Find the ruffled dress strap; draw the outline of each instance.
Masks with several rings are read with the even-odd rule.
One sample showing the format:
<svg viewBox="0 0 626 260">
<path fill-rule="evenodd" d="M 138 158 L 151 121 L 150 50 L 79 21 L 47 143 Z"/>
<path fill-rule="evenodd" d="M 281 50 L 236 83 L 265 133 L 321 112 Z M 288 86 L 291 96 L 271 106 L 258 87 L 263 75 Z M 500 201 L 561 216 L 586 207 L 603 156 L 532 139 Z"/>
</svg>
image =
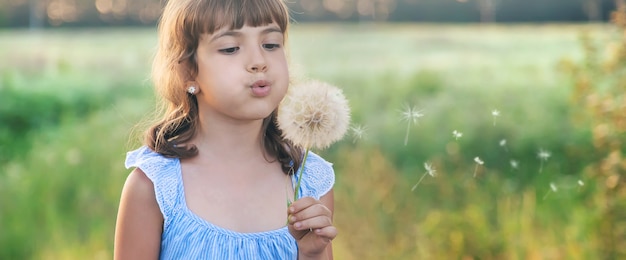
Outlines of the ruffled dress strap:
<svg viewBox="0 0 626 260">
<path fill-rule="evenodd" d="M 176 158 L 167 158 L 153 151 L 146 146 L 143 146 L 138 149 L 127 153 L 125 164 L 126 169 L 134 167 L 141 169 L 145 174 L 153 183 L 156 200 L 164 218 L 164 229 L 168 226 L 172 217 L 175 213 L 175 209 L 181 198 L 182 176 L 180 172 L 180 161 Z"/>
<path fill-rule="evenodd" d="M 314 153 L 309 151 L 302 176 L 300 191 L 301 197 L 312 197 L 316 199 L 319 199 L 327 193 L 333 188 L 335 181 L 335 174 L 331 163 Z M 298 169 L 293 176 L 294 187 L 296 183 L 297 183 Z"/>
</svg>

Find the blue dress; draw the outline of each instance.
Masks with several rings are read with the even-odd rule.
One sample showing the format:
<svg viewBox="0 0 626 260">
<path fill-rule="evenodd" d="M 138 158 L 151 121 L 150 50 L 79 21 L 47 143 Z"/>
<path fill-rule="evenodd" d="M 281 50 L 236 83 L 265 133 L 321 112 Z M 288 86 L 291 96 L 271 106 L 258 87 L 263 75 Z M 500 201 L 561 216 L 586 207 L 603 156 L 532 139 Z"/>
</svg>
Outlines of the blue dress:
<svg viewBox="0 0 626 260">
<path fill-rule="evenodd" d="M 160 259 L 297 259 L 297 245 L 295 239 L 290 235 L 287 226 L 275 230 L 252 233 L 241 233 L 225 229 L 215 225 L 203 219 L 191 211 L 186 205 L 181 170 L 180 160 L 176 158 L 167 158 L 144 146 L 136 150 L 127 153 L 125 165 L 128 168 L 135 167 L 140 168 L 153 183 L 157 202 L 164 219 L 160 253 Z M 334 184 L 335 178 L 332 164 L 315 154 L 310 152 L 307 158 L 300 188 L 301 197 L 313 197 L 318 199 L 329 191 Z M 296 175 L 291 182 L 296 184 Z"/>
</svg>

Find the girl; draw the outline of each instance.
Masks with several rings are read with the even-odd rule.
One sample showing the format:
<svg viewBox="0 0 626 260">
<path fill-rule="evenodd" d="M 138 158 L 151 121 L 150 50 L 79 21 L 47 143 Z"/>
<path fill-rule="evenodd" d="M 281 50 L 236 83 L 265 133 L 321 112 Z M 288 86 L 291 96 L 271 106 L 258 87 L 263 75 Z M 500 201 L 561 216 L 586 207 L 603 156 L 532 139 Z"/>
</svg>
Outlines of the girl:
<svg viewBox="0 0 626 260">
<path fill-rule="evenodd" d="M 289 76 L 284 48 L 289 20 L 288 11 L 282 0 L 169 0 L 159 23 L 159 44 L 153 67 L 153 81 L 165 109 L 164 117 L 154 124 L 147 132 L 144 146 L 127 154 L 126 167 L 135 167 L 126 181 L 121 197 L 116 228 L 114 259 L 332 259 L 331 241 L 338 233 L 332 224 L 334 172 L 330 164 L 315 154 L 308 156 L 300 190 L 302 197 L 288 207 L 286 199 L 294 196 L 295 173 L 302 162 L 303 151 L 284 139 L 275 123 L 277 107 L 287 91 Z"/>
</svg>

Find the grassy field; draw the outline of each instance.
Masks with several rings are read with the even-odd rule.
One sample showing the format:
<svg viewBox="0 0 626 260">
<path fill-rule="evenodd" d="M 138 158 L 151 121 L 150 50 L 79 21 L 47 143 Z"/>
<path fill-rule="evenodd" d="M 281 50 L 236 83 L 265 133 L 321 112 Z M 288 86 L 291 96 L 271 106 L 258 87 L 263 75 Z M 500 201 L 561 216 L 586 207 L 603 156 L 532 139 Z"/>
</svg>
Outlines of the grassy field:
<svg viewBox="0 0 626 260">
<path fill-rule="evenodd" d="M 585 173 L 587 165 L 599 159 L 594 156 L 590 129 L 577 124 L 577 104 L 571 101 L 572 80 L 557 67 L 564 57 L 576 61 L 583 58 L 578 37 L 582 31 L 590 31 L 599 42 L 610 38 L 613 33 L 608 25 L 373 25 L 295 24 L 289 36 L 293 74 L 323 80 L 342 87 L 351 104 L 353 124 L 366 127 L 364 136 L 350 135 L 326 151 L 316 151 L 334 163 L 337 176 L 335 222 L 341 233 L 334 243 L 336 259 L 598 259 L 606 256 L 601 248 L 605 242 L 599 230 L 602 207 L 606 199 L 602 184 Z M 136 124 L 151 111 L 153 95 L 148 77 L 156 37 L 153 28 L 57 30 L 40 32 L 0 30 L 0 132 L 0 259 L 111 259 L 115 219 L 121 187 L 129 171 L 122 167 L 126 151 L 139 146 Z M 407 106 L 419 109 L 425 115 L 411 126 L 401 117 Z M 424 162 L 433 165 L 437 176 L 427 175 Z M 539 150 L 550 151 L 550 158 L 538 158 Z M 464 133 L 458 140 L 452 136 L 454 130 Z"/>
</svg>

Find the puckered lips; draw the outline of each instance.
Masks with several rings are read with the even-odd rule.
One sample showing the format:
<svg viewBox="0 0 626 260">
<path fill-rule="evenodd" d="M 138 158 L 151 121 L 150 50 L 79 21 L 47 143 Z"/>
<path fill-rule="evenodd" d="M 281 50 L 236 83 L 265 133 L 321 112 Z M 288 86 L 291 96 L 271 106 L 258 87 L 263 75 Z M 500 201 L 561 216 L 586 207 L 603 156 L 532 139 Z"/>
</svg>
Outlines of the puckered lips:
<svg viewBox="0 0 626 260">
<path fill-rule="evenodd" d="M 263 80 L 259 80 L 257 81 L 256 81 L 250 86 L 251 90 L 253 96 L 258 97 L 264 97 L 270 94 L 271 86 L 269 81 Z"/>
</svg>

